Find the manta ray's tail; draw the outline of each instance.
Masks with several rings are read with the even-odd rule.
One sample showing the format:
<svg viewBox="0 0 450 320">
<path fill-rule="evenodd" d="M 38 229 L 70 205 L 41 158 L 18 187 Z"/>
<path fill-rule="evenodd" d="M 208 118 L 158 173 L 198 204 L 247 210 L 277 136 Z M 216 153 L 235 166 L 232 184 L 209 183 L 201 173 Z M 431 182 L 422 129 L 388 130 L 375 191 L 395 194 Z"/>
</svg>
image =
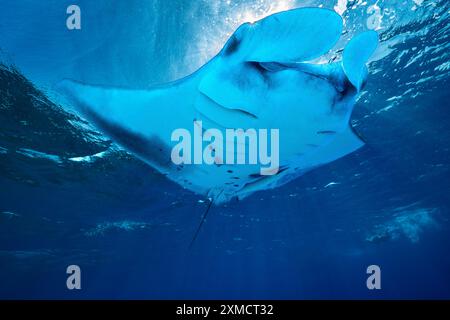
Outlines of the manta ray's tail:
<svg viewBox="0 0 450 320">
<path fill-rule="evenodd" d="M 201 221 L 190 243 L 189 248 L 190 249 L 192 248 L 195 242 L 202 227 L 205 221 L 213 203 L 213 201 L 212 199 L 209 203 L 207 208 L 205 212 L 202 217 Z"/>
<path fill-rule="evenodd" d="M 202 227 L 206 220 L 209 212 L 216 198 L 211 198 L 211 199 L 205 212 L 202 217 L 201 221 L 190 243 L 189 248 L 190 249 L 192 248 L 202 228 Z M 223 189 L 218 195 L 219 198 L 220 196 L 223 191 Z"/>
</svg>

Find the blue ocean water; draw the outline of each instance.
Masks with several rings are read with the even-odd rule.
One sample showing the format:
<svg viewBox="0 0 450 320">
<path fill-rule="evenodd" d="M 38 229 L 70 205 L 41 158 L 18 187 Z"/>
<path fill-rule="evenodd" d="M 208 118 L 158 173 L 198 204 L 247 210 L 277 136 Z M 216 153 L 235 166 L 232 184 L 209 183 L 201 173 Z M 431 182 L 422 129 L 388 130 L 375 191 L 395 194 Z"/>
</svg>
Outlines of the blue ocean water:
<svg viewBox="0 0 450 320">
<path fill-rule="evenodd" d="M 44 2 L 1 0 L 0 21 L 0 298 L 192 298 L 302 299 L 383 298 L 450 298 L 449 167 L 450 115 L 448 111 L 450 63 L 449 18 L 450 6 L 447 0 L 353 1 L 156 1 L 76 1 L 82 11 L 82 30 L 69 32 L 65 26 L 66 10 L 71 1 L 49 0 Z M 354 153 L 311 172 L 280 188 L 256 193 L 243 200 L 212 207 L 193 247 L 189 249 L 190 242 L 208 205 L 208 200 L 183 189 L 111 142 L 59 101 L 52 92 L 51 85 L 67 76 L 83 82 L 142 88 L 177 79 L 194 71 L 217 53 L 230 35 L 242 22 L 257 20 L 271 13 L 298 7 L 328 7 L 342 15 L 345 22 L 343 38 L 327 58 L 339 56 L 346 41 L 359 32 L 371 29 L 379 33 L 380 45 L 370 62 L 368 82 L 355 107 L 350 123 L 366 142 L 366 146 Z M 66 289 L 67 265 L 78 264 L 82 271 L 82 290 Z M 366 268 L 373 264 L 379 265 L 382 272 L 382 290 L 368 290 Z"/>
</svg>

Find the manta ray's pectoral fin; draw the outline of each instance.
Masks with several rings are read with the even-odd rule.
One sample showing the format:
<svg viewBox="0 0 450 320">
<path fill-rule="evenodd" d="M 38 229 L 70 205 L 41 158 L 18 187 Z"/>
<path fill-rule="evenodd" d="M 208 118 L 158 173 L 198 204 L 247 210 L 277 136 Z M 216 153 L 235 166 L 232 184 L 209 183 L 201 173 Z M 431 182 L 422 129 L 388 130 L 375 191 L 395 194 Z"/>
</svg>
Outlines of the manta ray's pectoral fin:
<svg viewBox="0 0 450 320">
<path fill-rule="evenodd" d="M 167 124 L 173 117 L 173 108 L 176 104 L 170 104 L 168 100 L 170 96 L 165 89 L 149 91 L 145 90 L 134 90 L 87 85 L 69 80 L 65 80 L 57 85 L 57 91 L 67 98 L 74 107 L 108 137 L 146 162 L 166 172 L 172 165 L 168 143 L 170 136 L 170 128 Z M 177 120 L 183 116 L 181 111 Z"/>
</svg>

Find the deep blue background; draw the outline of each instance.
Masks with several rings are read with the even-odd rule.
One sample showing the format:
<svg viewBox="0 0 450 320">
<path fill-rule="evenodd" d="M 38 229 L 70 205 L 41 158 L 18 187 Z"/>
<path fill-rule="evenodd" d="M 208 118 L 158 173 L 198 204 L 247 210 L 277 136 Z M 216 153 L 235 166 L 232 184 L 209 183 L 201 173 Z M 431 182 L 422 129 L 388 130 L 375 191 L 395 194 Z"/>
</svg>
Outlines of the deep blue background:
<svg viewBox="0 0 450 320">
<path fill-rule="evenodd" d="M 378 1 L 378 9 L 360 1 L 347 1 L 345 38 L 374 25 L 366 22 L 382 16 L 379 30 L 381 45 L 370 66 L 369 82 L 355 108 L 351 123 L 368 144 L 360 151 L 313 171 L 278 189 L 255 194 L 243 201 L 212 208 L 193 248 L 187 249 L 207 205 L 203 198 L 182 189 L 92 131 L 79 126 L 79 120 L 45 97 L 47 85 L 64 73 L 84 81 L 141 87 L 177 78 L 194 70 L 215 54 L 231 31 L 247 18 L 241 13 L 262 14 L 286 7 L 320 4 L 313 1 L 286 1 L 277 8 L 269 2 L 239 1 L 227 6 L 226 1 L 118 1 L 115 5 L 101 1 L 79 1 L 84 17 L 83 31 L 73 34 L 64 29 L 66 4 L 61 1 L 5 1 L 0 16 L 0 43 L 4 64 L 0 72 L 0 298 L 295 298 L 450 298 L 449 167 L 450 120 L 449 105 L 449 7 L 447 1 Z M 82 291 L 67 291 L 65 269 L 70 264 L 78 264 L 82 270 Z M 372 264 L 380 265 L 382 272 L 382 291 L 369 291 L 366 287 L 366 267 Z M 107 154 L 90 162 L 73 162 L 69 158 L 95 154 L 106 150 Z M 38 7 L 46 8 L 46 19 L 30 18 Z M 22 153 L 24 148 L 44 153 L 33 157 Z M 45 158 L 44 154 L 57 156 L 60 162 Z M 333 8 L 337 1 L 327 1 L 324 6 Z"/>
</svg>

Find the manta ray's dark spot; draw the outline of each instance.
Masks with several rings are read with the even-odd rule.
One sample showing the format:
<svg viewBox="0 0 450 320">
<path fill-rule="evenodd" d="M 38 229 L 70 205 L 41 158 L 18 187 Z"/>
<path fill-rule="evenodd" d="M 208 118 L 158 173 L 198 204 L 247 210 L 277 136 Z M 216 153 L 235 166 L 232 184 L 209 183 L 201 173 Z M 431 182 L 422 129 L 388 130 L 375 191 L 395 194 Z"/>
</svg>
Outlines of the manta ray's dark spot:
<svg viewBox="0 0 450 320">
<path fill-rule="evenodd" d="M 366 144 L 366 142 L 365 138 L 363 138 L 361 134 L 358 132 L 356 130 L 353 126 L 350 125 L 350 129 L 353 133 L 354 134 L 365 144 Z"/>
<path fill-rule="evenodd" d="M 285 166 L 281 166 L 283 167 L 280 167 L 276 175 L 278 175 L 288 169 L 290 167 Z"/>
<path fill-rule="evenodd" d="M 240 186 L 236 184 L 232 185 L 235 187 L 239 187 Z"/>
<path fill-rule="evenodd" d="M 233 171 L 231 170 L 227 170 L 227 173 L 233 173 Z"/>
<path fill-rule="evenodd" d="M 227 56 L 232 54 L 237 51 L 239 47 L 241 42 L 237 37 L 233 35 L 230 39 L 226 48 L 224 52 L 224 55 Z"/>
<path fill-rule="evenodd" d="M 248 176 L 254 178 L 254 180 L 245 184 L 244 187 L 244 189 L 251 186 L 259 183 L 265 181 L 270 181 L 274 176 L 278 175 L 289 168 L 290 167 L 284 166 L 282 167 L 280 167 L 278 171 L 275 175 L 267 175 L 255 174 L 251 174 Z"/>
<path fill-rule="evenodd" d="M 259 180 L 266 178 L 271 177 L 271 175 L 262 175 L 259 173 L 254 173 L 249 175 L 249 177 L 253 179 L 261 179 Z M 275 175 L 277 175 L 288 169 L 289 168 L 285 166 L 281 166 L 278 171 Z"/>
<path fill-rule="evenodd" d="M 335 86 L 335 87 L 339 94 L 337 97 L 337 102 L 341 102 L 343 100 L 347 97 L 353 95 L 357 93 L 356 87 L 346 78 L 339 86 L 339 88 Z"/>
<path fill-rule="evenodd" d="M 238 177 L 232 177 L 232 179 L 237 180 L 241 179 Z"/>
<path fill-rule="evenodd" d="M 317 134 L 322 134 L 329 135 L 336 134 L 336 131 L 330 130 L 325 130 L 321 131 L 317 131 Z"/>
</svg>

